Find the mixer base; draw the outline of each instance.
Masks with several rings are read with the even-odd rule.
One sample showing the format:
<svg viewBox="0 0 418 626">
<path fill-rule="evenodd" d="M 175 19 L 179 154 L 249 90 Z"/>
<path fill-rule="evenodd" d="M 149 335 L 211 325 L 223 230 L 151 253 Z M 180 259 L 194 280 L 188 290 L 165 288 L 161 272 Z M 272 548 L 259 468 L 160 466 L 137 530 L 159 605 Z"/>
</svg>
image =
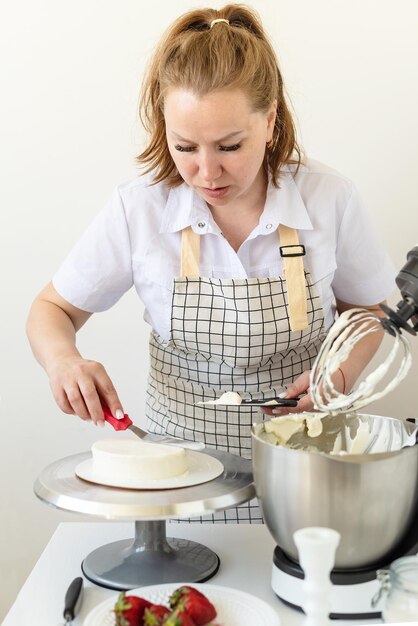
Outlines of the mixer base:
<svg viewBox="0 0 418 626">
<path fill-rule="evenodd" d="M 380 618 L 384 599 L 380 600 L 376 607 L 372 608 L 371 601 L 380 588 L 380 583 L 376 578 L 376 570 L 372 568 L 368 570 L 340 572 L 331 572 L 332 588 L 330 600 L 331 608 L 330 619 L 359 619 L 363 620 Z M 272 589 L 282 601 L 298 610 L 302 610 L 300 604 L 303 593 L 302 588 L 304 575 L 302 570 L 298 564 L 289 559 L 283 551 L 276 547 L 273 560 L 272 577 Z"/>
</svg>

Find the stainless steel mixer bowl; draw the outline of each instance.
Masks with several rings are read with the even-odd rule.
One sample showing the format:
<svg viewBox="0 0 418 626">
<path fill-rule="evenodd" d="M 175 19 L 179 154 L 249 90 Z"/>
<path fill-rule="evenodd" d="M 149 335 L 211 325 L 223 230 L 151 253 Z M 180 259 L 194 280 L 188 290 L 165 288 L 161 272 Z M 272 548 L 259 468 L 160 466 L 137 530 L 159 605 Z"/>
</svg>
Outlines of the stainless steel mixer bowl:
<svg viewBox="0 0 418 626">
<path fill-rule="evenodd" d="M 298 561 L 298 554 L 292 534 L 301 527 L 322 526 L 333 528 L 341 534 L 341 541 L 336 554 L 335 568 L 346 569 L 361 568 L 381 562 L 394 550 L 410 527 L 418 524 L 418 445 L 388 452 L 368 454 L 339 456 L 273 445 L 259 438 L 264 431 L 264 424 L 255 424 L 252 430 L 253 456 L 253 469 L 256 491 L 267 527 L 280 548 L 293 560 Z M 350 419 L 358 419 L 378 426 L 387 420 L 401 424 L 407 434 L 417 429 L 416 425 L 385 417 L 366 415 L 353 415 Z M 332 418 L 326 417 L 323 421 L 325 432 L 328 428 L 336 430 Z"/>
</svg>

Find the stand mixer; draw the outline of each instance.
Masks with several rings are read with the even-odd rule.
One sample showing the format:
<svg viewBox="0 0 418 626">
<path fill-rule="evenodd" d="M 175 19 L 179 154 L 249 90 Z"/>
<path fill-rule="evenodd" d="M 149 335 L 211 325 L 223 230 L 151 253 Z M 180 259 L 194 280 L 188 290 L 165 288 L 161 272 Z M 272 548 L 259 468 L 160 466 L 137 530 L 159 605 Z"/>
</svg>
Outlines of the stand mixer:
<svg viewBox="0 0 418 626">
<path fill-rule="evenodd" d="M 354 432 L 362 425 L 375 429 L 402 429 L 401 441 L 417 434 L 418 419 L 401 420 L 342 411 L 343 415 L 331 414 L 323 419 L 324 436 L 312 440 L 315 451 L 303 448 L 272 445 L 263 439 L 264 424 L 255 424 L 252 429 L 254 482 L 265 522 L 277 545 L 273 556 L 272 589 L 285 603 L 301 609 L 303 571 L 298 562 L 298 554 L 293 537 L 294 532 L 303 527 L 319 526 L 333 528 L 341 534 L 341 544 L 337 550 L 335 566 L 331 574 L 332 588 L 330 617 L 336 619 L 363 619 L 379 617 L 383 601 L 371 605 L 380 588 L 376 571 L 387 566 L 397 558 L 418 552 L 418 446 L 399 447 L 372 454 L 330 455 L 328 435 L 333 437 L 349 427 Z M 402 330 L 414 335 L 418 332 L 418 243 L 407 255 L 407 262 L 395 280 L 403 298 L 394 309 L 381 305 L 387 317 L 379 321 L 389 334 L 398 337 Z"/>
</svg>

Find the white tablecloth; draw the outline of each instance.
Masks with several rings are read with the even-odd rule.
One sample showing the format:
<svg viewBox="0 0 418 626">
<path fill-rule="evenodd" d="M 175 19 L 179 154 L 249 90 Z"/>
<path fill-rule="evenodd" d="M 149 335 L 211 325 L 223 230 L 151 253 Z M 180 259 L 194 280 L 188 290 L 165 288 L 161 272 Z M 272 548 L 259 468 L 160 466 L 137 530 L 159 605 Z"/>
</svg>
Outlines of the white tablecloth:
<svg viewBox="0 0 418 626">
<path fill-rule="evenodd" d="M 63 623 L 62 616 L 64 596 L 69 583 L 77 576 L 81 575 L 80 563 L 91 551 L 102 545 L 123 539 L 134 538 L 134 524 L 109 522 L 91 523 L 66 522 L 59 525 L 3 622 L 3 626 L 57 626 Z M 272 590 L 270 584 L 274 542 L 264 525 L 233 525 L 167 524 L 167 536 L 184 538 L 204 544 L 215 552 L 220 557 L 221 565 L 217 574 L 208 583 L 231 587 L 254 594 L 274 607 L 281 619 L 281 626 L 304 626 L 304 614 L 287 606 L 279 600 Z M 117 596 L 117 592 L 97 586 L 85 579 L 84 600 L 73 626 L 81 626 L 88 612 L 105 599 Z M 358 621 L 335 621 L 335 626 L 360 625 Z M 382 623 L 380 620 L 368 620 L 367 625 Z"/>
</svg>

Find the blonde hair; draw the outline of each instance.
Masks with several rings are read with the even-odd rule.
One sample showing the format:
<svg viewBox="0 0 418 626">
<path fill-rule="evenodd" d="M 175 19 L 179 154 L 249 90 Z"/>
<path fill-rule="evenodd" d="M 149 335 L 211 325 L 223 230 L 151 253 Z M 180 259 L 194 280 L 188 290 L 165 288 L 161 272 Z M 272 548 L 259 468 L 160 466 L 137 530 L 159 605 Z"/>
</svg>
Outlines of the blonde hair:
<svg viewBox="0 0 418 626">
<path fill-rule="evenodd" d="M 154 54 L 143 82 L 140 103 L 140 118 L 149 136 L 149 144 L 136 159 L 147 172 L 154 171 L 153 183 L 165 181 L 169 187 L 174 187 L 183 182 L 170 155 L 166 139 L 164 113 L 164 96 L 170 88 L 188 89 L 200 97 L 215 90 L 239 88 L 244 91 L 249 99 L 254 111 L 267 112 L 275 98 L 278 104 L 272 140 L 266 148 L 265 167 L 270 174 L 274 185 L 279 186 L 280 170 L 283 164 L 294 163 L 299 167 L 301 160 L 301 151 L 297 143 L 294 123 L 286 102 L 283 83 L 276 56 L 257 14 L 247 6 L 239 4 L 229 4 L 219 10 L 207 8 L 188 12 L 177 19 L 165 33 Z M 211 21 L 220 19 L 229 21 L 216 23 L 211 26 Z"/>
</svg>

